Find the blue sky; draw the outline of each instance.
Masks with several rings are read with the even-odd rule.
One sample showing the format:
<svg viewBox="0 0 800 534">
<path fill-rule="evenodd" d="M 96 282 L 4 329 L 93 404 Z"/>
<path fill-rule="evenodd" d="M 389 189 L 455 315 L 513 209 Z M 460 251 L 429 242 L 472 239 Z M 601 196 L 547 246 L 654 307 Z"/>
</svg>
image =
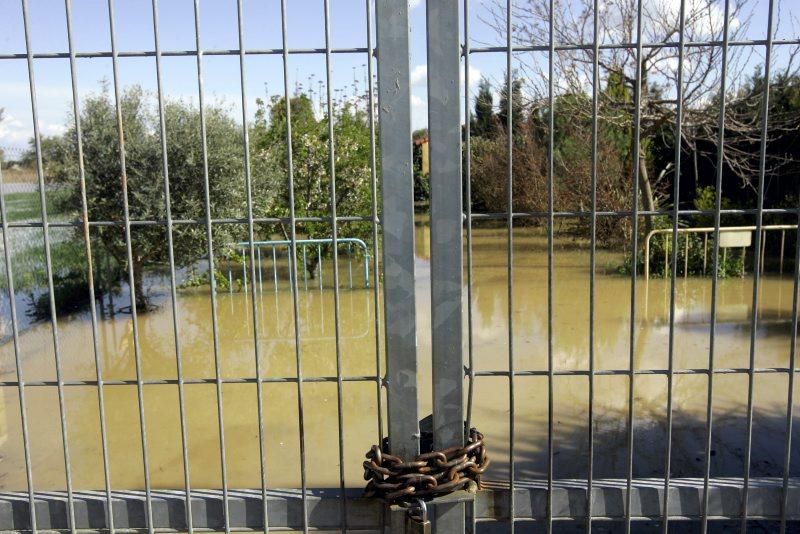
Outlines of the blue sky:
<svg viewBox="0 0 800 534">
<path fill-rule="evenodd" d="M 31 135 L 32 125 L 26 61 L 21 60 L 0 60 L 0 106 L 5 108 L 6 119 L 0 127 L 0 147 L 23 147 Z M 63 130 L 72 99 L 68 59 L 36 59 L 35 71 L 41 130 L 45 134 L 54 134 Z M 152 13 L 149 0 L 115 0 L 115 24 L 118 51 L 153 50 Z M 67 51 L 66 19 L 62 0 L 30 0 L 31 39 L 34 53 Z M 105 0 L 73 0 L 73 29 L 77 51 L 110 51 L 109 25 Z M 204 49 L 238 49 L 236 0 L 201 1 L 201 42 Z M 325 47 L 323 0 L 288 0 L 288 44 L 292 48 Z M 244 0 L 246 48 L 281 48 L 280 5 L 279 0 Z M 195 48 L 192 0 L 163 0 L 158 4 L 161 50 L 189 50 Z M 367 41 L 365 0 L 331 0 L 331 43 L 334 48 L 366 47 Z M 204 86 L 208 97 L 226 102 L 238 116 L 241 112 L 238 56 L 207 56 L 204 60 Z M 425 104 L 425 11 L 419 0 L 411 2 L 413 48 L 411 62 L 414 97 L 414 127 L 423 127 L 427 122 Z M 246 65 L 248 110 L 252 116 L 256 97 L 283 92 L 282 57 L 275 55 L 248 56 Z M 162 61 L 164 90 L 168 97 L 197 99 L 196 60 L 192 57 L 164 57 Z M 359 83 L 356 89 L 363 94 L 367 77 L 366 54 L 334 54 L 332 66 L 332 83 L 337 93 L 352 95 L 354 79 Z M 0 54 L 25 53 L 20 0 L 0 0 Z M 317 96 L 325 74 L 325 55 L 290 55 L 290 87 L 300 83 L 305 91 L 311 85 Z M 156 90 L 154 58 L 119 58 L 122 85 L 140 84 L 147 89 Z M 103 58 L 78 59 L 78 82 L 80 95 L 98 91 L 100 80 L 112 78 L 111 60 Z M 478 79 L 478 72 L 473 70 L 474 81 Z"/>
<path fill-rule="evenodd" d="M 5 108 L 6 120 L 0 124 L 0 148 L 24 148 L 32 132 L 32 125 L 26 61 L 22 59 L 0 60 L 0 107 Z M 68 59 L 39 59 L 34 62 L 41 129 L 45 136 L 63 131 L 72 99 Z M 32 46 L 35 53 L 67 51 L 64 0 L 29 0 Z M 114 0 L 118 50 L 153 50 L 152 12 L 149 0 Z M 411 0 L 411 44 L 412 121 L 415 129 L 426 125 L 425 0 Z M 204 49 L 238 49 L 236 0 L 203 0 L 201 4 L 201 42 Z M 77 51 L 109 51 L 110 43 L 106 0 L 73 0 L 73 25 Z M 281 48 L 280 0 L 244 0 L 246 48 Z M 288 0 L 288 41 L 291 48 L 325 47 L 323 0 Z M 159 5 L 161 50 L 190 50 L 195 48 L 192 0 L 160 0 Z M 365 0 L 330 0 L 331 20 L 331 43 L 334 48 L 365 47 L 367 38 Z M 204 60 L 206 93 L 209 98 L 223 101 L 241 116 L 238 56 L 207 56 Z M 256 97 L 281 93 L 283 86 L 281 57 L 277 55 L 248 56 L 246 63 L 248 110 L 252 117 Z M 197 99 L 196 60 L 192 57 L 167 57 L 162 59 L 164 90 L 169 98 Z M 367 58 L 365 54 L 336 54 L 333 60 L 332 86 L 343 96 L 365 91 Z M 25 53 L 20 0 L 0 0 L 0 54 Z M 300 84 L 317 92 L 325 78 L 324 55 L 290 55 L 290 87 Z M 141 84 L 145 89 L 156 90 L 154 58 L 121 58 L 119 64 L 122 85 Z M 99 90 L 101 79 L 111 79 L 111 60 L 103 58 L 78 59 L 78 83 L 80 96 Z M 484 21 L 494 0 L 471 0 L 471 40 L 473 44 L 497 44 L 502 40 Z M 504 54 L 480 54 L 472 57 L 470 77 L 473 87 L 482 75 L 496 81 L 502 80 L 505 63 Z M 751 0 L 753 6 L 752 37 L 763 37 L 767 0 Z M 779 0 L 780 9 L 797 11 L 796 0 Z M 784 24 L 777 37 L 793 37 L 788 24 Z M 652 2 L 674 2 L 678 0 L 646 0 Z"/>
</svg>

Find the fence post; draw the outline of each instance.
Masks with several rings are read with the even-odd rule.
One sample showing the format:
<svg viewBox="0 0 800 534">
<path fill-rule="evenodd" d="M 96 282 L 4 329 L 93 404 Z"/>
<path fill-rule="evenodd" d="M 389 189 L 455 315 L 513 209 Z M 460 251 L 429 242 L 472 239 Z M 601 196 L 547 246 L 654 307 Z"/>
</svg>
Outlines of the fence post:
<svg viewBox="0 0 800 534">
<path fill-rule="evenodd" d="M 385 339 L 386 346 L 388 414 L 390 447 L 393 454 L 411 460 L 419 453 L 415 292 L 413 182 L 411 144 L 408 4 L 404 1 L 390 0 L 376 0 L 376 17 L 378 84 L 378 102 L 382 192 L 381 224 L 383 235 Z"/>
<path fill-rule="evenodd" d="M 428 74 L 428 119 L 430 147 L 431 219 L 431 280 L 433 379 L 433 441 L 435 450 L 464 445 L 464 425 L 463 392 L 464 373 L 462 319 L 462 229 L 463 225 L 462 202 L 460 81 L 459 4 L 457 0 L 429 0 L 427 4 Z M 464 532 L 465 524 L 464 503 L 435 507 L 434 516 L 437 532 Z"/>
</svg>

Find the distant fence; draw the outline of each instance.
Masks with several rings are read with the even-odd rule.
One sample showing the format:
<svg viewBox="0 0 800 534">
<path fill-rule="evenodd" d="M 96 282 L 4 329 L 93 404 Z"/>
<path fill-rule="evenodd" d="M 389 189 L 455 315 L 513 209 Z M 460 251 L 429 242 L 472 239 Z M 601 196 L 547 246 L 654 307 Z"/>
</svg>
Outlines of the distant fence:
<svg viewBox="0 0 800 534">
<path fill-rule="evenodd" d="M 725 255 L 728 248 L 740 248 L 744 258 L 745 250 L 751 246 L 752 240 L 752 232 L 757 231 L 759 227 L 754 226 L 719 227 L 720 237 L 720 247 Z M 779 259 L 779 273 L 783 275 L 783 270 L 785 254 L 785 239 L 787 230 L 797 230 L 797 225 L 761 225 L 760 254 L 760 272 L 764 273 L 766 242 L 766 236 L 768 232 L 780 231 L 781 237 Z M 703 249 L 703 274 L 706 273 L 708 261 L 708 236 L 716 231 L 714 227 L 700 227 L 696 228 L 678 228 L 677 232 L 686 236 L 684 240 L 684 276 L 688 276 L 689 240 L 689 234 L 703 234 L 704 238 Z M 645 242 L 644 265 L 645 280 L 649 280 L 650 274 L 650 245 L 652 237 L 658 234 L 664 234 L 667 240 L 674 230 L 670 228 L 652 230 L 647 236 Z M 668 247 L 664 246 L 664 256 L 665 274 L 668 270 L 669 256 Z"/>
<path fill-rule="evenodd" d="M 258 290 L 264 292 L 264 268 L 267 261 L 267 269 L 271 269 L 271 275 L 273 290 L 278 292 L 279 284 L 279 248 L 284 249 L 288 272 L 292 273 L 290 260 L 291 240 L 272 240 L 270 241 L 256 241 L 251 244 L 254 256 L 250 261 L 255 261 L 255 281 L 248 282 L 248 266 L 247 259 L 250 255 L 251 242 L 240 242 L 233 246 L 236 252 L 240 251 L 244 259 L 241 270 L 241 277 L 244 291 L 247 291 L 248 283 L 255 283 Z M 354 278 L 359 276 L 357 271 L 360 267 L 362 272 L 363 288 L 370 288 L 370 274 L 369 270 L 370 258 L 369 247 L 363 240 L 356 238 L 337 238 L 335 242 L 337 247 L 345 246 L 347 261 L 346 272 L 347 286 L 350 290 L 354 288 Z M 334 239 L 327 238 L 323 239 L 301 239 L 295 241 L 302 274 L 303 290 L 309 290 L 309 257 L 316 258 L 316 284 L 320 290 L 324 288 L 324 247 L 334 245 Z M 231 264 L 228 268 L 229 291 L 233 291 L 233 281 L 236 274 Z M 354 267 L 354 255 L 358 251 L 363 257 L 363 265 Z M 269 285 L 270 275 L 268 271 L 266 278 Z M 308 248 L 313 249 L 310 255 Z"/>
</svg>

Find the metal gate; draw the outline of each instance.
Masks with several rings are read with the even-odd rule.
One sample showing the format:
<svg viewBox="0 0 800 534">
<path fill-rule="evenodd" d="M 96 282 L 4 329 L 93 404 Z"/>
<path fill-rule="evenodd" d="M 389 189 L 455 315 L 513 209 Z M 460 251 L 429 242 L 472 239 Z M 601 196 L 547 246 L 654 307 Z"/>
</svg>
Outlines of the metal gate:
<svg viewBox="0 0 800 534">
<path fill-rule="evenodd" d="M 745 532 L 751 519 L 779 520 L 782 531 L 789 520 L 800 520 L 800 489 L 790 472 L 800 270 L 796 251 L 789 368 L 758 368 L 755 360 L 761 256 L 755 255 L 749 367 L 720 369 L 714 366 L 716 299 L 712 300 L 709 366 L 701 369 L 677 369 L 673 352 L 678 219 L 685 214 L 714 216 L 714 243 L 719 243 L 720 218 L 728 212 L 755 215 L 755 251 L 761 248 L 769 83 L 765 84 L 758 208 L 747 210 L 722 210 L 719 172 L 716 208 L 707 211 L 674 209 L 651 212 L 639 209 L 639 182 L 632 178 L 630 210 L 605 212 L 597 206 L 597 139 L 598 59 L 602 51 L 626 46 L 636 51 L 638 75 L 644 50 L 672 47 L 681 55 L 687 47 L 714 46 L 725 52 L 732 46 L 759 46 L 765 51 L 764 74 L 769 79 L 772 49 L 777 46 L 800 44 L 798 39 L 775 40 L 772 34 L 774 0 L 769 0 L 768 35 L 762 40 L 729 42 L 727 17 L 722 42 L 685 42 L 682 0 L 679 38 L 668 43 L 645 43 L 642 34 L 642 0 L 635 2 L 639 24 L 634 42 L 609 44 L 599 42 L 559 43 L 554 31 L 553 0 L 549 0 L 549 42 L 525 47 L 512 42 L 513 2 L 507 2 L 505 47 L 471 47 L 468 0 L 427 0 L 428 109 L 430 142 L 432 331 L 418 331 L 416 311 L 408 4 L 394 0 L 366 1 L 368 41 L 358 48 L 338 49 L 331 47 L 329 0 L 325 0 L 325 47 L 298 50 L 288 47 L 286 15 L 290 2 L 281 0 L 282 47 L 274 49 L 246 49 L 244 42 L 243 0 L 237 0 L 238 50 L 206 50 L 200 40 L 200 0 L 194 0 L 195 49 L 161 50 L 157 0 L 152 1 L 154 50 L 117 51 L 113 0 L 107 2 L 111 50 L 75 52 L 70 0 L 65 1 L 69 51 L 33 53 L 27 0 L 21 0 L 27 53 L 1 55 L 0 60 L 27 60 L 42 216 L 40 222 L 9 222 L 5 201 L 0 201 L 6 279 L 12 323 L 16 378 L 0 385 L 17 390 L 25 452 L 27 491 L 0 493 L 0 529 L 20 531 L 307 531 L 319 530 L 404 532 L 418 528 L 402 509 L 361 497 L 361 488 L 345 478 L 343 387 L 352 381 L 375 385 L 379 444 L 387 431 L 391 453 L 409 459 L 420 453 L 418 337 L 432 336 L 433 447 L 464 446 L 464 429 L 471 426 L 474 392 L 481 377 L 503 377 L 508 381 L 509 476 L 475 493 L 463 492 L 429 501 L 433 532 L 455 532 L 528 529 L 541 523 L 549 533 L 564 519 L 591 533 L 594 521 L 618 521 L 627 533 L 637 521 L 658 521 L 666 533 L 669 520 L 698 519 L 704 532 L 713 519 L 737 520 Z M 48 222 L 35 79 L 36 62 L 54 58 L 69 59 L 82 182 L 84 178 L 76 61 L 81 58 L 111 58 L 121 156 L 120 174 L 127 185 L 118 58 L 153 57 L 156 65 L 162 148 L 166 155 L 161 57 L 188 56 L 196 58 L 200 108 L 204 106 L 204 57 L 233 56 L 239 59 L 247 202 L 247 216 L 223 221 L 212 216 L 206 183 L 205 217 L 189 220 L 173 219 L 170 209 L 169 160 L 162 158 L 167 213 L 163 220 L 134 220 L 128 211 L 127 194 L 123 220 L 88 220 L 85 187 L 81 221 Z M 288 182 L 290 213 L 281 219 L 254 216 L 247 124 L 246 56 L 272 55 L 282 59 L 285 98 L 290 98 L 289 69 L 295 54 L 317 54 L 324 57 L 328 107 L 332 101 L 332 58 L 338 54 L 363 54 L 371 78 L 377 64 L 377 102 L 369 91 L 370 128 L 378 128 L 380 155 L 372 135 L 372 213 L 338 214 L 332 201 L 329 217 L 317 218 L 331 227 L 336 366 L 336 375 L 304 377 L 298 296 L 297 243 L 291 141 L 289 145 Z M 56 380 L 26 381 L 21 353 L 9 234 L 16 228 L 42 228 L 49 292 L 54 295 L 50 229 L 82 228 L 87 256 L 91 258 L 91 232 L 96 227 L 117 226 L 126 234 L 129 284 L 134 285 L 131 231 L 146 225 L 163 227 L 169 242 L 170 296 L 175 337 L 176 379 L 148 379 L 142 371 L 136 300 L 130 301 L 136 371 L 135 380 L 105 380 L 98 345 L 92 262 L 87 263 L 96 377 L 90 380 L 64 380 L 61 371 L 61 343 L 54 297 L 50 301 Z M 256 258 L 255 225 L 274 222 L 287 224 L 296 372 L 293 376 L 264 377 L 265 357 L 259 350 L 255 283 L 251 282 L 255 376 L 230 377 L 222 374 L 215 291 L 210 290 L 215 376 L 208 380 L 183 377 L 173 232 L 176 225 L 196 225 L 206 233 L 210 271 L 214 269 L 213 226 L 228 224 L 247 225 L 249 257 Z M 470 127 L 470 121 L 469 58 L 482 53 L 505 53 L 508 95 L 512 93 L 512 56 L 518 52 L 543 52 L 549 74 L 549 208 L 541 212 L 515 212 L 512 165 L 507 164 L 507 212 L 473 213 L 470 198 Z M 594 338 L 596 225 L 599 217 L 629 217 L 633 228 L 630 249 L 635 259 L 640 253 L 638 226 L 641 216 L 667 215 L 672 219 L 671 297 L 669 363 L 665 369 L 643 370 L 635 366 L 637 270 L 631 274 L 630 366 L 623 369 L 596 369 Z M 477 371 L 473 361 L 472 314 L 472 221 L 491 219 L 503 221 L 507 230 L 508 313 L 514 315 L 514 221 L 531 218 L 547 220 L 548 294 L 530 296 L 548 302 L 546 370 L 524 369 L 515 364 L 513 321 L 509 321 L 507 369 Z M 667 425 L 672 432 L 673 379 L 678 373 L 706 376 L 708 388 L 703 478 L 671 478 L 668 440 L 665 478 L 634 478 L 635 376 L 646 374 L 664 376 L 668 384 Z M 196 488 L 190 482 L 185 390 L 203 383 L 215 386 L 218 428 L 224 429 L 223 386 L 232 382 L 255 385 L 258 410 L 260 489 L 231 488 L 227 480 L 225 431 L 219 432 L 221 488 Z M 94 387 L 98 404 L 105 488 L 81 492 L 72 488 L 69 440 L 63 439 L 65 491 L 39 491 L 33 472 L 25 397 L 32 388 L 56 389 L 61 436 L 67 436 L 68 389 Z M 592 50 L 594 54 L 592 89 L 592 205 L 570 213 L 553 209 L 554 64 L 557 51 Z M 584 217 L 591 221 L 589 369 L 559 370 L 553 364 L 553 315 L 554 230 L 557 218 Z M 372 229 L 372 287 L 375 309 L 383 312 L 382 324 L 376 316 L 376 374 L 368 376 L 346 376 L 339 329 L 339 241 L 342 221 L 368 222 Z M 710 469 L 714 377 L 723 373 L 747 376 L 747 467 L 739 478 L 713 478 Z M 274 383 L 295 384 L 299 422 L 300 488 L 272 489 L 265 474 L 264 387 Z M 788 379 L 784 469 L 780 478 L 750 478 L 754 379 L 760 373 L 781 373 Z M 588 383 L 589 468 L 585 478 L 565 480 L 554 477 L 554 378 L 581 375 Z M 627 378 L 627 478 L 597 479 L 593 477 L 594 381 L 597 375 L 617 375 Z M 304 383 L 326 382 L 336 386 L 339 477 L 338 489 L 308 488 L 304 425 Z M 147 386 L 175 386 L 180 410 L 184 488 L 154 488 L 149 475 L 148 449 L 159 445 L 148 441 L 145 412 Z M 117 386 L 135 386 L 144 472 L 144 491 L 115 490 L 109 463 L 105 392 Z M 520 376 L 539 376 L 547 380 L 547 479 L 522 481 L 515 473 L 515 384 Z M 329 121 L 330 175 L 336 174 L 333 121 Z M 640 106 L 634 105 L 633 126 L 638 155 Z M 797 208 L 768 210 L 772 213 L 799 215 Z M 250 261 L 247 277 L 256 281 L 256 261 Z M 597 36 L 599 0 L 595 0 L 593 26 Z M 710 264 L 719 262 L 719 245 L 714 246 Z M 511 105 L 505 117 L 510 132 L 513 118 Z M 287 120 L 286 140 L 291 140 L 292 121 Z M 681 105 L 675 126 L 681 135 Z M 335 178 L 328 193 L 336 199 Z M 508 153 L 515 149 L 508 136 Z"/>
</svg>

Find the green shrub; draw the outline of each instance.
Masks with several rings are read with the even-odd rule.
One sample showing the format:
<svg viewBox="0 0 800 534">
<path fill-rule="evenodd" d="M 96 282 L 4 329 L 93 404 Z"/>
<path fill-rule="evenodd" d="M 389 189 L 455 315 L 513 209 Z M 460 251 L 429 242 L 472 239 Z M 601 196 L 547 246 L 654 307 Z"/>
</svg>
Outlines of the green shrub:
<svg viewBox="0 0 800 534">
<path fill-rule="evenodd" d="M 707 245 L 705 235 L 700 233 L 679 233 L 677 247 L 677 276 L 711 276 L 713 267 L 714 234 L 707 234 Z M 650 244 L 650 276 L 655 278 L 662 277 L 670 277 L 672 273 L 672 233 L 653 235 Z M 717 272 L 719 278 L 725 278 L 743 275 L 744 259 L 740 249 L 736 249 L 725 251 L 721 249 L 719 255 L 719 264 Z M 644 273 L 644 252 L 639 254 L 639 272 Z"/>
</svg>

